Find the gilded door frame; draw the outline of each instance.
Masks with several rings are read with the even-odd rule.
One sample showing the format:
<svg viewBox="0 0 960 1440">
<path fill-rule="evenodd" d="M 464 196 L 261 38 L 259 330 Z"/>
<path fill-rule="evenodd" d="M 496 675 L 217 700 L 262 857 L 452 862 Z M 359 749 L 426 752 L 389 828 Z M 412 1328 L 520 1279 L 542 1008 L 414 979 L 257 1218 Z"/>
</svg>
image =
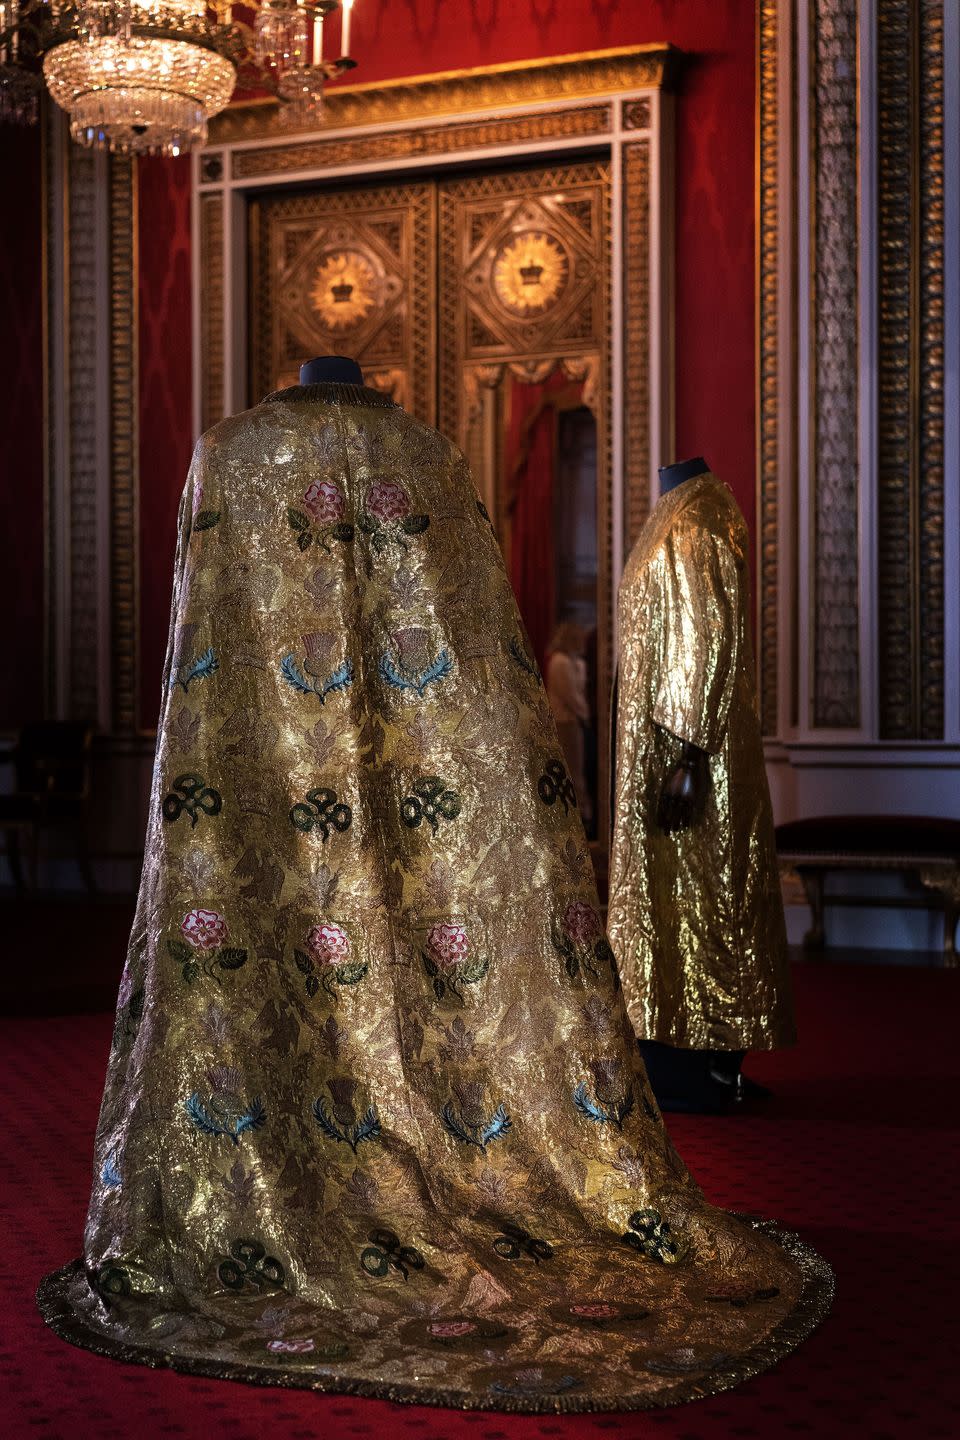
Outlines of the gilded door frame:
<svg viewBox="0 0 960 1440">
<path fill-rule="evenodd" d="M 673 459 L 673 108 L 670 83 L 680 57 L 669 45 L 648 44 L 330 90 L 322 129 L 291 134 L 273 100 L 232 107 L 212 122 L 208 146 L 193 158 L 194 290 L 194 415 L 197 434 L 247 404 L 248 200 L 259 192 L 309 184 L 384 183 L 426 172 L 440 183 L 456 166 L 552 165 L 587 154 L 603 156 L 610 166 L 610 257 L 607 329 L 600 368 L 607 397 L 598 440 L 605 446 L 609 487 L 600 498 L 603 626 L 598 661 L 604 730 L 615 647 L 616 593 L 624 562 L 656 495 L 656 467 Z M 600 835 L 607 826 L 608 794 L 602 786 Z"/>
</svg>

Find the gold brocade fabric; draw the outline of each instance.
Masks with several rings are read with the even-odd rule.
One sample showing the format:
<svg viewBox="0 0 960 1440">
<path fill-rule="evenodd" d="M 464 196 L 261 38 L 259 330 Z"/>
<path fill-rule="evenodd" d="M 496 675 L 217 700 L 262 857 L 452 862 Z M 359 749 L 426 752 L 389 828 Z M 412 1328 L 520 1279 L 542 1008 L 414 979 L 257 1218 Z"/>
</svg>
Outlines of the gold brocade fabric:
<svg viewBox="0 0 960 1440">
<path fill-rule="evenodd" d="M 746 524 L 728 488 L 707 473 L 682 484 L 659 500 L 631 554 L 620 586 L 615 815 L 608 924 L 631 1017 L 639 1037 L 697 1050 L 769 1049 L 793 1043 L 795 1036 L 783 910 L 757 705 L 748 615 L 750 592 Z M 709 753 L 710 791 L 704 815 L 687 830 L 666 835 L 655 822 L 662 783 L 680 758 L 683 740 Z"/>
<path fill-rule="evenodd" d="M 344 387 L 295 388 L 219 425 L 200 441 L 183 501 L 166 678 L 141 894 L 122 985 L 99 1129 L 84 1258 L 43 1282 L 43 1314 L 63 1336 L 102 1353 L 214 1375 L 470 1407 L 541 1410 L 641 1407 L 719 1390 L 772 1363 L 814 1325 L 829 1303 L 830 1271 L 811 1250 L 708 1206 L 670 1143 L 645 1078 L 601 925 L 588 852 L 544 691 L 527 645 L 492 528 L 457 449 L 372 392 Z"/>
</svg>

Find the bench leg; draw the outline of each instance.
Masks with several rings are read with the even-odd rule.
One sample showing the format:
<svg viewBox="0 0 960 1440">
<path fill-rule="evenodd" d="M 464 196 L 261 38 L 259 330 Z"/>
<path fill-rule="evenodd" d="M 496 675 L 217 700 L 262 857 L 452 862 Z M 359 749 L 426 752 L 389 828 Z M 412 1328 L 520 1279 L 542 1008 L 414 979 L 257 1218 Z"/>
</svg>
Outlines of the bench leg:
<svg viewBox="0 0 960 1440">
<path fill-rule="evenodd" d="M 822 871 L 797 868 L 811 912 L 811 925 L 803 939 L 803 947 L 808 950 L 825 948 L 824 903 L 824 877 Z"/>
<path fill-rule="evenodd" d="M 944 867 L 920 871 L 920 880 L 925 887 L 936 891 L 943 901 L 944 913 L 943 965 L 947 968 L 956 968 L 958 964 L 958 954 L 956 946 L 957 923 L 960 918 L 960 867 Z"/>
<path fill-rule="evenodd" d="M 953 898 L 947 898 L 944 910 L 944 930 L 943 963 L 946 968 L 956 968 L 958 964 L 958 956 L 956 946 L 956 935 L 958 919 L 960 915 L 960 905 Z"/>
</svg>

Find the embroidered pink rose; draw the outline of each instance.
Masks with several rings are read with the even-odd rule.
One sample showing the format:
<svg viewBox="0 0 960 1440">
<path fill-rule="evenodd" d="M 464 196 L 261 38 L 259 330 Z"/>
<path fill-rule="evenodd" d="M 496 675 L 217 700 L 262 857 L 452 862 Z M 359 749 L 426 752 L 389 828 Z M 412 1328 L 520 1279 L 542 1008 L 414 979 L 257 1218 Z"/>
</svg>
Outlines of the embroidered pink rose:
<svg viewBox="0 0 960 1440">
<path fill-rule="evenodd" d="M 320 963 L 333 966 L 341 965 L 348 960 L 351 948 L 349 939 L 343 928 L 332 921 L 312 927 L 306 938 L 306 945 Z"/>
<path fill-rule="evenodd" d="M 203 496 L 203 484 L 198 482 L 195 487 L 193 502 L 193 508 L 192 513 L 195 520 L 202 506 Z"/>
<path fill-rule="evenodd" d="M 429 1333 L 439 1338 L 458 1338 L 475 1332 L 477 1328 L 476 1324 L 468 1320 L 452 1320 L 450 1321 L 440 1321 L 431 1323 L 429 1327 Z"/>
<path fill-rule="evenodd" d="M 432 959 L 439 965 L 450 968 L 464 961 L 468 955 L 470 947 L 466 930 L 463 925 L 450 922 L 441 922 L 434 925 L 427 934 L 426 945 Z"/>
<path fill-rule="evenodd" d="M 619 1307 L 601 1302 L 592 1302 L 570 1306 L 570 1312 L 579 1317 L 589 1319 L 607 1319 L 612 1318 L 619 1314 Z"/>
<path fill-rule="evenodd" d="M 313 1352 L 316 1342 L 311 1338 L 298 1340 L 271 1339 L 267 1344 L 267 1349 L 275 1353 L 299 1354 Z"/>
<path fill-rule="evenodd" d="M 393 480 L 377 479 L 367 490 L 365 498 L 365 508 L 371 516 L 383 523 L 395 522 L 401 520 L 409 513 L 410 507 L 409 495 L 403 486 Z"/>
<path fill-rule="evenodd" d="M 313 520 L 322 525 L 333 524 L 342 519 L 345 512 L 345 499 L 339 487 L 331 481 L 314 481 L 305 493 L 303 499 L 305 507 Z"/>
<path fill-rule="evenodd" d="M 602 933 L 600 917 L 593 907 L 583 901 L 575 901 L 568 905 L 563 916 L 563 931 L 574 944 L 590 944 L 599 938 Z"/>
<path fill-rule="evenodd" d="M 218 948 L 228 936 L 228 928 L 223 917 L 215 911 L 199 908 L 190 911 L 183 918 L 180 928 L 185 940 L 195 949 L 208 950 Z"/>
</svg>

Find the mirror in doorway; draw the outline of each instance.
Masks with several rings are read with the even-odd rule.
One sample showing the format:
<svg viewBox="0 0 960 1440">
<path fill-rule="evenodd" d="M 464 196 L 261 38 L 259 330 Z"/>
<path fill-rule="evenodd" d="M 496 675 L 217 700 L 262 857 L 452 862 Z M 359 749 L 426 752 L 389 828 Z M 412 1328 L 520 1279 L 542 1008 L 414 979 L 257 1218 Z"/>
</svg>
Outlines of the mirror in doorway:
<svg viewBox="0 0 960 1440">
<path fill-rule="evenodd" d="M 499 374 L 483 376 L 478 386 L 470 448 L 478 477 L 484 476 L 487 503 L 496 516 L 507 567 L 534 654 L 540 665 L 588 837 L 597 836 L 599 726 L 597 644 L 598 612 L 597 427 L 593 412 L 584 402 L 584 381 L 569 378 L 570 366 L 557 366 L 541 379 L 518 377 L 512 367 L 497 367 Z"/>
</svg>

